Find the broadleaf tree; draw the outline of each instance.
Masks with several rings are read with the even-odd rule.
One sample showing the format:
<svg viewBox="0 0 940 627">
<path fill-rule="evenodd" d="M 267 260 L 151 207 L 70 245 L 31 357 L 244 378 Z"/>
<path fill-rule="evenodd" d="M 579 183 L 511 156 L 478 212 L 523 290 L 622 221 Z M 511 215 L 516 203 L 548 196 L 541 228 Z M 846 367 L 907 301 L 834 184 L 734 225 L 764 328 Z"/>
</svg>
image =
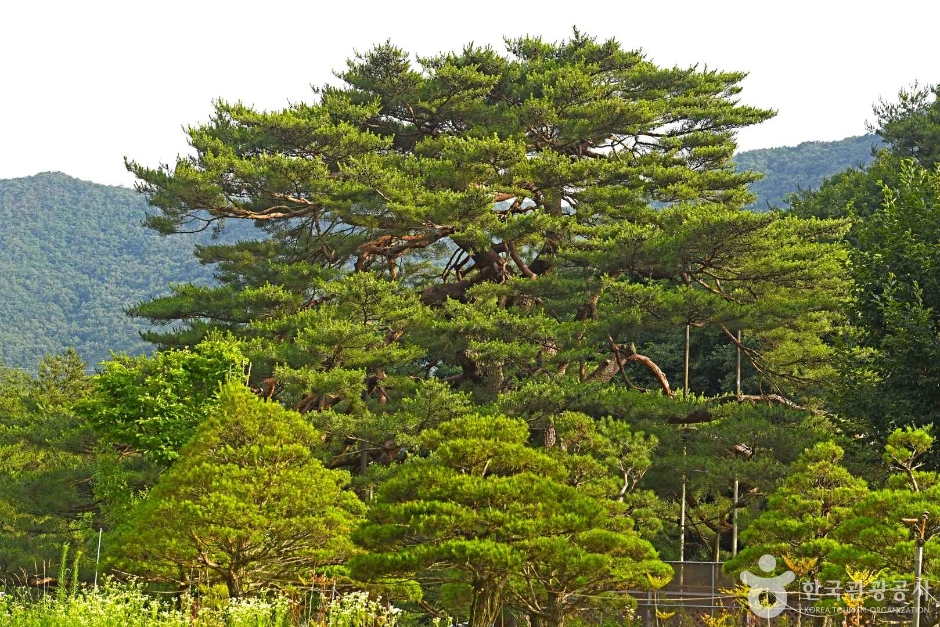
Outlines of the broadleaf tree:
<svg viewBox="0 0 940 627">
<path fill-rule="evenodd" d="M 897 428 L 913 424 L 925 426 L 936 422 L 940 375 L 934 365 L 940 357 L 940 334 L 937 330 L 940 287 L 937 276 L 940 260 L 936 245 L 940 232 L 940 176 L 909 160 L 901 163 L 897 187 L 883 187 L 881 208 L 853 229 L 856 241 L 851 257 L 855 291 L 851 311 L 856 330 L 852 337 L 850 359 L 845 362 L 843 386 L 837 390 L 840 408 L 845 415 L 864 421 L 880 444 Z"/>
<path fill-rule="evenodd" d="M 165 351 L 149 356 L 119 356 L 103 363 L 101 371 L 94 378 L 91 392 L 77 404 L 77 411 L 87 419 L 106 442 L 132 453 L 138 453 L 159 464 L 167 465 L 177 458 L 181 449 L 214 407 L 220 384 L 230 379 L 237 379 L 244 376 L 245 361 L 236 343 L 220 337 L 210 338 L 189 350 Z"/>
</svg>

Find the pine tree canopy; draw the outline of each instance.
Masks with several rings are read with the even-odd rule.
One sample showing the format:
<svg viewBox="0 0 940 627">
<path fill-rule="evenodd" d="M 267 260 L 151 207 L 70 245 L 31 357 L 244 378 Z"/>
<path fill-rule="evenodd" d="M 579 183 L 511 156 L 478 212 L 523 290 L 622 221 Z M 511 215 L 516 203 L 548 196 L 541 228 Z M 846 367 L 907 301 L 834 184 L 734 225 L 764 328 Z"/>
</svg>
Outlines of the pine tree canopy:
<svg viewBox="0 0 940 627">
<path fill-rule="evenodd" d="M 269 232 L 267 240 L 202 247 L 200 259 L 215 266 L 220 287 L 177 286 L 172 296 L 139 304 L 131 313 L 171 327 L 146 337 L 164 347 L 195 344 L 211 329 L 229 330 L 244 341 L 255 386 L 303 411 L 383 406 L 412 392 L 421 381 L 436 377 L 474 393 L 484 403 L 533 379 L 635 387 L 674 395 L 680 374 L 660 367 L 655 351 L 688 326 L 712 344 L 734 349 L 741 328 L 750 394 L 764 400 L 811 394 L 831 370 L 825 337 L 839 321 L 842 223 L 743 211 L 753 173 L 734 171 L 735 131 L 770 118 L 774 112 L 739 104 L 741 73 L 697 68 L 663 68 L 614 41 L 599 42 L 576 31 L 570 40 L 554 44 L 530 37 L 507 40 L 507 54 L 470 45 L 459 52 L 418 59 L 388 43 L 356 56 L 338 75 L 343 85 L 318 88 L 315 101 L 265 113 L 239 103 L 218 102 L 210 123 L 187 129 L 194 155 L 157 168 L 127 163 L 157 211 L 148 224 L 164 233 L 215 228 L 229 220 L 253 220 Z M 705 375 L 707 389 L 727 391 L 728 369 Z"/>
<path fill-rule="evenodd" d="M 238 381 L 222 385 L 217 404 L 184 448 L 182 459 L 165 472 L 117 533 L 121 547 L 114 562 L 147 573 L 152 579 L 188 584 L 198 577 L 223 582 L 233 598 L 260 589 L 306 582 L 341 565 L 356 552 L 349 537 L 365 507 L 354 493 L 346 489 L 349 473 L 324 468 L 313 452 L 321 436 L 296 413 L 256 397 Z"/>
<path fill-rule="evenodd" d="M 584 466 L 576 455 L 556 457 L 527 445 L 528 429 L 525 421 L 499 416 L 466 415 L 423 433 L 422 442 L 431 452 L 427 458 L 412 461 L 382 486 L 356 539 L 368 552 L 351 560 L 351 574 L 369 582 L 413 578 L 448 611 L 447 598 L 470 598 L 469 626 L 488 627 L 505 601 L 547 625 L 563 625 L 563 618 L 596 605 L 618 605 L 626 601 L 623 592 L 648 586 L 647 575 L 669 579 L 672 569 L 659 561 L 651 545 L 636 533 L 626 502 L 612 500 L 594 491 L 589 481 L 570 482 Z"/>
</svg>

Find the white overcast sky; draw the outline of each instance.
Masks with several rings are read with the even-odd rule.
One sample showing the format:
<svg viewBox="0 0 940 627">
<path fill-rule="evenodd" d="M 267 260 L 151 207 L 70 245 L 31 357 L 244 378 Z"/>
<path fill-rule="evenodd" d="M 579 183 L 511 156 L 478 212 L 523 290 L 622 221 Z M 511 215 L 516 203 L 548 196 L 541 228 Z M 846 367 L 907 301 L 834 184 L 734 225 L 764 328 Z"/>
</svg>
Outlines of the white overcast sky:
<svg viewBox="0 0 940 627">
<path fill-rule="evenodd" d="M 122 165 L 124 155 L 149 165 L 170 161 L 187 149 L 181 126 L 206 121 L 213 99 L 238 100 L 268 110 L 311 99 L 309 85 L 325 83 L 354 51 L 388 39 L 418 55 L 458 49 L 470 41 L 502 47 L 502 36 L 538 35 L 551 40 L 567 38 L 573 25 L 598 38 L 616 37 L 627 48 L 641 48 L 658 65 L 703 66 L 749 72 L 742 98 L 745 103 L 778 109 L 777 118 L 739 134 L 740 149 L 793 145 L 810 140 L 832 140 L 864 133 L 872 103 L 917 80 L 924 83 L 940 82 L 940 2 L 897 0 L 876 3 L 827 0 L 781 2 L 660 0 L 472 1 L 457 2 L 414 0 L 383 1 L 330 0 L 326 2 L 175 0 L 69 1 L 1 0 L 0 17 L 0 179 L 58 170 L 91 181 L 129 186 L 134 182 Z"/>
</svg>

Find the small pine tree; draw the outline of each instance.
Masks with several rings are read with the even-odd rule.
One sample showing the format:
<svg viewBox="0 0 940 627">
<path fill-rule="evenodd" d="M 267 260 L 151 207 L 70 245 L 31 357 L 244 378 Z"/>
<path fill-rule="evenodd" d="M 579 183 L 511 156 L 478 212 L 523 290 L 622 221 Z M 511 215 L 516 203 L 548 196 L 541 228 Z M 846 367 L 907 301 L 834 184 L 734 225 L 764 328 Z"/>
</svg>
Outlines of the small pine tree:
<svg viewBox="0 0 940 627">
<path fill-rule="evenodd" d="M 844 565 L 879 572 L 884 580 L 903 579 L 909 580 L 913 577 L 915 545 L 920 532 L 922 517 L 926 514 L 928 523 L 924 527 L 924 576 L 932 586 L 940 584 L 937 574 L 936 560 L 938 559 L 937 522 L 940 518 L 940 474 L 921 470 L 924 458 L 930 454 L 934 441 L 929 429 L 908 427 L 895 430 L 888 438 L 883 459 L 893 471 L 884 488 L 874 491 L 853 508 L 853 516 L 840 527 L 838 535 L 845 546 L 833 555 L 833 559 Z"/>
<path fill-rule="evenodd" d="M 307 579 L 347 560 L 355 551 L 349 535 L 365 507 L 347 487 L 349 474 L 327 469 L 313 455 L 321 436 L 296 413 L 257 398 L 239 383 L 231 382 L 222 387 L 217 407 L 183 450 L 179 459 L 163 476 L 119 532 L 120 553 L 115 562 L 130 571 L 186 584 L 192 570 L 224 583 L 233 598 L 266 587 L 275 587 Z"/>
<path fill-rule="evenodd" d="M 427 458 L 414 459 L 380 488 L 367 522 L 357 534 L 357 541 L 369 552 L 354 558 L 350 566 L 355 577 L 379 582 L 411 577 L 445 598 L 465 600 L 466 605 L 449 611 L 468 616 L 471 627 L 489 627 L 507 602 L 530 615 L 536 622 L 559 626 L 565 618 L 612 592 L 621 592 L 646 581 L 646 574 L 669 576 L 670 568 L 658 560 L 652 546 L 636 534 L 623 510 L 624 504 L 568 484 L 569 469 L 562 460 L 527 446 L 528 428 L 524 421 L 509 418 L 472 415 L 451 420 L 423 434 L 423 445 L 432 451 Z"/>
<path fill-rule="evenodd" d="M 766 511 L 749 526 L 742 535 L 746 548 L 725 565 L 725 570 L 735 573 L 754 567 L 762 555 L 771 554 L 802 571 L 799 575 L 810 579 L 832 569 L 830 554 L 843 546 L 835 533 L 841 524 L 853 516 L 853 507 L 869 493 L 864 480 L 855 477 L 840 465 L 844 450 L 833 442 L 823 442 L 806 451 L 795 463 L 793 470 L 778 490 L 770 497 Z"/>
</svg>

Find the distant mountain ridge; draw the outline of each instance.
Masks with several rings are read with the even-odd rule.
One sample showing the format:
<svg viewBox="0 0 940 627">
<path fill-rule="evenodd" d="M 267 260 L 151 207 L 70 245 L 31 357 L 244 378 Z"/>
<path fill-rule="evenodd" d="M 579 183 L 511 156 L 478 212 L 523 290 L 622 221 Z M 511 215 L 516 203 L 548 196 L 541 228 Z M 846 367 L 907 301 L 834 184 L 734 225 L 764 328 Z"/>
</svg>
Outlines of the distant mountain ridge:
<svg viewBox="0 0 940 627">
<path fill-rule="evenodd" d="M 45 354 L 61 352 L 71 345 L 91 366 L 108 357 L 110 350 L 139 353 L 149 348 L 137 335 L 144 323 L 124 315 L 124 309 L 140 300 L 167 292 L 168 283 L 210 282 L 211 270 L 201 266 L 192 254 L 193 246 L 207 236 L 162 237 L 142 226 L 148 203 L 134 190 L 86 182 L 60 173 L 48 172 L 29 177 L 0 180 L 0 274 L 6 278 L 0 297 L 0 356 L 4 365 L 33 370 Z"/>
<path fill-rule="evenodd" d="M 209 241 L 206 234 L 162 237 L 141 225 L 148 207 L 145 198 L 133 190 L 83 181 L 61 173 L 46 172 L 29 177 L 0 180 L 0 274 L 6 281 L 0 296 L 0 360 L 4 365 L 34 370 L 42 356 L 74 347 L 91 366 L 109 357 L 110 351 L 140 353 L 150 349 L 138 336 L 144 322 L 124 316 L 125 307 L 166 292 L 170 283 L 211 282 L 211 270 L 201 266 L 191 253 L 196 243 Z M 878 136 L 868 135 L 831 142 L 805 142 L 796 146 L 745 151 L 734 156 L 738 168 L 767 173 L 765 178 L 751 186 L 759 198 L 753 207 L 758 210 L 781 205 L 786 194 L 819 185 L 824 178 L 850 167 L 869 164 L 872 146 L 881 144 Z M 239 225 L 224 239 L 228 241 L 253 234 L 250 225 Z"/>
<path fill-rule="evenodd" d="M 758 197 L 752 207 L 759 211 L 783 206 L 786 195 L 802 189 L 818 187 L 825 178 L 852 167 L 865 167 L 873 160 L 872 149 L 881 147 L 883 141 L 876 135 L 870 134 L 826 142 L 804 142 L 795 146 L 750 150 L 736 154 L 734 160 L 739 170 L 749 170 L 764 173 L 766 177 L 751 185 L 751 189 Z"/>
</svg>

